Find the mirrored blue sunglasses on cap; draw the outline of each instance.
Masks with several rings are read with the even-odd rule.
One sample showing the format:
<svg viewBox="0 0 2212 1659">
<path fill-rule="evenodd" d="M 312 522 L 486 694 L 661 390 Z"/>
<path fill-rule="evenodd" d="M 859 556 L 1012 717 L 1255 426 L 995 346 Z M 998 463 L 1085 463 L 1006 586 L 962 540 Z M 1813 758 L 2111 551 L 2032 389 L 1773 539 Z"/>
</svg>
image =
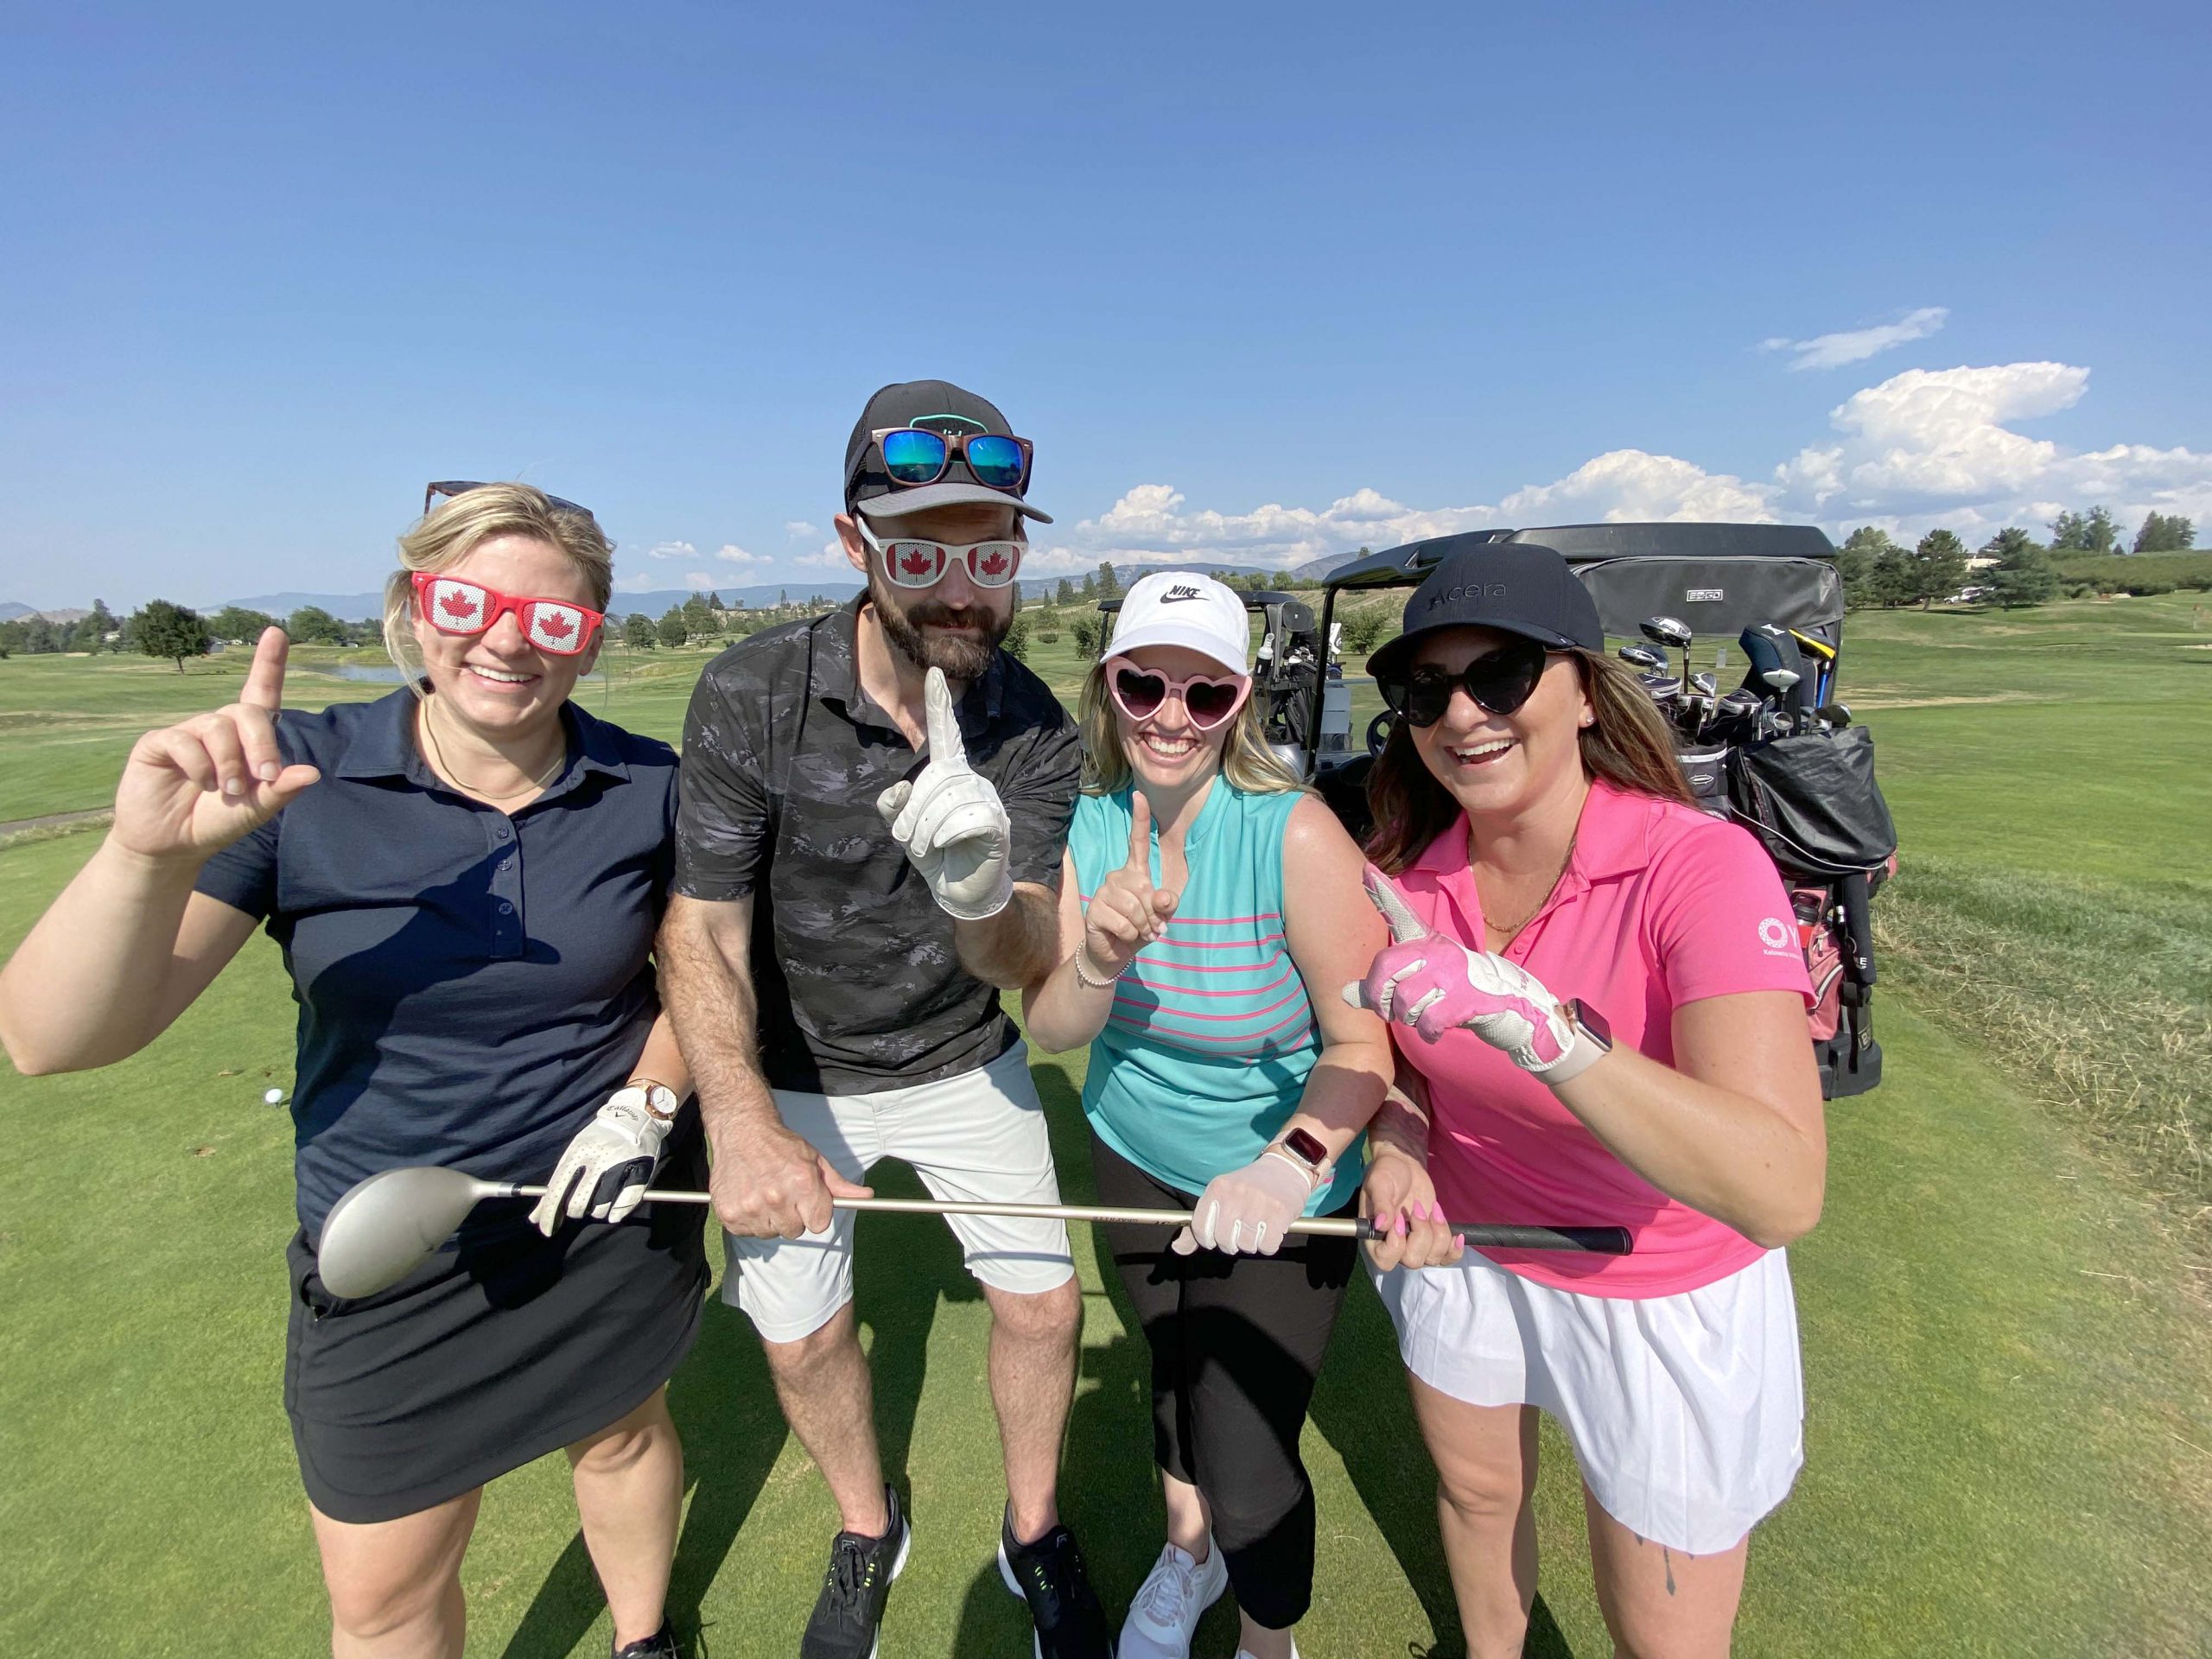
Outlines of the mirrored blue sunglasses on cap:
<svg viewBox="0 0 2212 1659">
<path fill-rule="evenodd" d="M 1025 486 L 1033 456 L 1033 445 L 1025 438 L 987 433 L 969 433 L 950 435 L 918 427 L 875 429 L 871 435 L 882 456 L 886 474 L 896 486 L 916 487 L 936 483 L 947 475 L 954 455 L 958 454 L 976 481 L 988 487 L 1017 493 Z"/>
</svg>

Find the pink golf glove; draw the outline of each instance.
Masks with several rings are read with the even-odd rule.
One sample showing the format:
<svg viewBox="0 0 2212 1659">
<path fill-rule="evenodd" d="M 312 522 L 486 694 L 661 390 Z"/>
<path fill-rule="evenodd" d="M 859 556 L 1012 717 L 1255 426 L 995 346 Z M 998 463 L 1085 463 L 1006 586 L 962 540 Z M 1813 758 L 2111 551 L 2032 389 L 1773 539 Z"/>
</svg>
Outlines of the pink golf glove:
<svg viewBox="0 0 2212 1659">
<path fill-rule="evenodd" d="M 1317 1185 L 1303 1164 L 1272 1147 L 1249 1166 L 1217 1176 L 1209 1183 L 1194 1207 L 1192 1222 L 1179 1231 L 1169 1246 L 1176 1254 L 1191 1255 L 1201 1245 L 1230 1253 L 1276 1254 L 1292 1223 L 1299 1219 Z M 1332 1178 L 1332 1169 L 1321 1171 L 1322 1184 Z"/>
<path fill-rule="evenodd" d="M 1452 1029 L 1463 1027 L 1504 1053 L 1519 1067 L 1552 1084 L 1565 1081 L 1599 1058 L 1602 1050 L 1580 1039 L 1556 997 L 1529 972 L 1497 955 L 1472 951 L 1454 940 L 1433 931 L 1413 910 L 1389 877 L 1370 864 L 1363 875 L 1368 895 L 1390 926 L 1394 942 L 1376 955 L 1363 982 L 1344 987 L 1345 1001 L 1371 1009 L 1386 1020 L 1409 1026 L 1431 1044 Z"/>
</svg>

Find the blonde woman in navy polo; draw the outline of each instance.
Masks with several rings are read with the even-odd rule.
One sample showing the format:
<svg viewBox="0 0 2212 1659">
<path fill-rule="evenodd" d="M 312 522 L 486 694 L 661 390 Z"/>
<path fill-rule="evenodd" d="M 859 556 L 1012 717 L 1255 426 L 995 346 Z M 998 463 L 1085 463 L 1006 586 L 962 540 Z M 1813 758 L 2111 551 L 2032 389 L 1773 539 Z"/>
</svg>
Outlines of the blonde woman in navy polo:
<svg viewBox="0 0 2212 1659">
<path fill-rule="evenodd" d="M 1193 1208 L 1194 1224 L 1171 1241 L 1157 1226 L 1103 1230 L 1152 1352 L 1155 1451 L 1166 1505 L 1166 1542 L 1121 1631 L 1119 1659 L 1184 1656 L 1205 1606 L 1233 1587 L 1242 1614 L 1240 1655 L 1287 1659 L 1311 1597 L 1315 1529 L 1314 1495 L 1296 1450 L 1314 1381 L 1357 1256 L 1351 1241 L 1285 1236 L 1299 1216 L 1351 1212 L 1359 1190 L 1362 1131 L 1383 1099 L 1393 1065 L 1383 1025 L 1336 995 L 1345 971 L 1362 973 L 1384 935 L 1360 887 L 1361 854 L 1322 802 L 1302 791 L 1267 746 L 1250 696 L 1248 617 L 1236 595 L 1210 577 L 1176 572 L 1146 576 L 1130 589 L 1107 655 L 1084 687 L 1081 716 L 1088 755 L 1061 883 L 1061 963 L 1025 996 L 1030 1039 L 1052 1052 L 1090 1045 L 1084 1103 L 1098 1197 L 1110 1205 Z"/>
<path fill-rule="evenodd" d="M 486 1481 L 554 1450 L 568 1452 L 586 1541 L 611 1606 L 616 1659 L 676 1659 L 663 1605 L 680 1513 L 683 1463 L 663 1386 L 696 1337 L 706 1271 L 697 1215 L 636 1202 L 657 1166 L 678 1186 L 704 1185 L 705 1158 L 686 1071 L 659 1007 L 650 951 L 671 876 L 677 769 L 671 749 L 593 718 L 568 699 L 593 660 L 612 582 L 611 550 L 590 513 L 523 485 L 448 486 L 449 499 L 403 537 L 385 628 L 393 658 L 423 677 L 382 699 L 307 714 L 281 709 L 287 642 L 276 628 L 263 635 L 238 704 L 140 738 L 124 772 L 111 834 L 0 974 L 0 1041 L 25 1073 L 87 1069 L 119 1060 L 158 1038 L 264 923 L 283 950 L 299 1013 L 295 1110 L 299 1230 L 288 1250 L 290 1301 L 285 1391 L 342 1658 L 461 1655 L 465 1622 L 459 1569 Z M 379 1169 L 448 1164 L 493 1179 L 553 1183 L 537 1211 L 486 1205 L 437 1255 L 390 1290 L 353 1301 L 333 1297 L 317 1277 L 315 1242 L 331 1204 Z"/>
</svg>

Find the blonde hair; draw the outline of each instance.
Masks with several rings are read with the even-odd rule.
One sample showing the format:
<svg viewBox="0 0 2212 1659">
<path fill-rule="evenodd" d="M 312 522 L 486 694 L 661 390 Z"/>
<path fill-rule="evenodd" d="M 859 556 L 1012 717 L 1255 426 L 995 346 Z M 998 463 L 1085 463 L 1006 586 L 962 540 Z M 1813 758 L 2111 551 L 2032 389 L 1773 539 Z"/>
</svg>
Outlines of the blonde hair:
<svg viewBox="0 0 2212 1659">
<path fill-rule="evenodd" d="M 1083 686 L 1079 704 L 1079 728 L 1085 752 L 1082 785 L 1084 794 L 1115 794 L 1128 785 L 1134 773 L 1120 741 L 1119 713 L 1106 689 L 1104 660 L 1094 664 Z M 1300 778 L 1268 743 L 1263 732 L 1255 685 L 1230 725 L 1221 758 L 1221 773 L 1236 789 L 1247 793 L 1272 793 L 1304 788 Z"/>
<path fill-rule="evenodd" d="M 419 694 L 423 666 L 416 656 L 410 620 L 415 601 L 411 578 L 416 572 L 449 570 L 485 541 L 512 534 L 547 543 L 563 554 L 583 577 L 591 595 L 590 608 L 605 613 L 612 594 L 613 548 L 590 512 L 559 506 L 536 487 L 518 482 L 482 484 L 442 502 L 398 538 L 399 569 L 386 580 L 382 633 L 387 652 Z"/>
</svg>

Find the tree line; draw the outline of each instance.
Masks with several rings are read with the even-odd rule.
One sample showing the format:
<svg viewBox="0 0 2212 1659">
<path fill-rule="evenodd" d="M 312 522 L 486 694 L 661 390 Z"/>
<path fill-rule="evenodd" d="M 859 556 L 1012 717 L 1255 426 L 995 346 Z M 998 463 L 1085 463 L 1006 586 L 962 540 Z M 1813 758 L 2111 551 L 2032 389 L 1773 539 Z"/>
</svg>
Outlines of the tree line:
<svg viewBox="0 0 2212 1659">
<path fill-rule="evenodd" d="M 1977 550 L 1980 558 L 1992 562 L 1969 569 L 1967 547 L 1954 531 L 1939 527 L 1908 548 L 1876 526 L 1863 526 L 1852 531 L 1840 546 L 1835 559 L 1848 607 L 1890 608 L 1918 603 L 1924 610 L 1940 601 L 1988 600 L 2006 609 L 2037 605 L 2057 596 L 2063 589 L 2095 592 L 2098 583 L 2069 580 L 2052 563 L 2052 555 L 2111 555 L 2187 552 L 2194 549 L 2195 525 L 2188 517 L 2150 512 L 2125 552 L 2118 526 L 2107 507 L 2093 506 L 2085 512 L 2065 511 L 2049 522 L 2050 541 L 2043 543 L 2019 525 L 2002 528 Z"/>
</svg>

